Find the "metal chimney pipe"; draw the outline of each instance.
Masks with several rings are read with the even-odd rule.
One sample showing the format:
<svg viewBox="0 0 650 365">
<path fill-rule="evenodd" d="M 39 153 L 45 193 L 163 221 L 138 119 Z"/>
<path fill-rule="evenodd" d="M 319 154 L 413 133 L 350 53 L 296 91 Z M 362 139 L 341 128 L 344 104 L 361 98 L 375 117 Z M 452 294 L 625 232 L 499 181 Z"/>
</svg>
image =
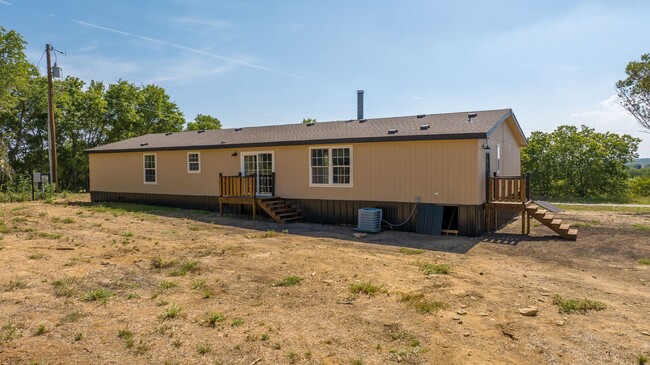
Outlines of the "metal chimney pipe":
<svg viewBox="0 0 650 365">
<path fill-rule="evenodd" d="M 357 90 L 357 119 L 360 120 L 364 119 L 363 114 L 364 114 L 363 110 L 364 94 L 364 90 Z"/>
</svg>

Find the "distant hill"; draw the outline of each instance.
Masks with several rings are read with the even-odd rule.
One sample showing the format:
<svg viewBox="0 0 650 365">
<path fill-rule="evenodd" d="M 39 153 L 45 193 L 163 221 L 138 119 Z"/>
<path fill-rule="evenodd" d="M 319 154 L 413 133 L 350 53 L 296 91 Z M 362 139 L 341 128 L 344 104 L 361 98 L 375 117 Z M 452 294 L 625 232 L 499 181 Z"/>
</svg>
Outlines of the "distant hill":
<svg viewBox="0 0 650 365">
<path fill-rule="evenodd" d="M 632 166 L 639 165 L 643 166 L 650 165 L 650 158 L 637 158 L 639 159 L 635 159 L 634 162 L 628 163 L 627 166 L 634 167 Z"/>
</svg>

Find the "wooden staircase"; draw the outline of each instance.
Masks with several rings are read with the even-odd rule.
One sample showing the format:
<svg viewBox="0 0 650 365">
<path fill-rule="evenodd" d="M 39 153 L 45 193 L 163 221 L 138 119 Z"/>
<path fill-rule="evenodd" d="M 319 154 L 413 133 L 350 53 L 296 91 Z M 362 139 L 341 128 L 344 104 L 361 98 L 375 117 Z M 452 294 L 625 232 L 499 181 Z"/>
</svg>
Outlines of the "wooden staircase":
<svg viewBox="0 0 650 365">
<path fill-rule="evenodd" d="M 269 197 L 267 198 L 258 198 L 257 201 L 259 206 L 275 221 L 281 224 L 300 221 L 302 218 L 299 211 L 288 203 L 285 199 L 278 197 Z"/>
<path fill-rule="evenodd" d="M 546 210 L 532 202 L 526 203 L 526 210 L 528 214 L 564 238 L 571 240 L 576 240 L 578 231 L 576 228 L 571 228 L 569 224 L 563 223 L 561 219 L 555 217 L 553 213 Z"/>
</svg>

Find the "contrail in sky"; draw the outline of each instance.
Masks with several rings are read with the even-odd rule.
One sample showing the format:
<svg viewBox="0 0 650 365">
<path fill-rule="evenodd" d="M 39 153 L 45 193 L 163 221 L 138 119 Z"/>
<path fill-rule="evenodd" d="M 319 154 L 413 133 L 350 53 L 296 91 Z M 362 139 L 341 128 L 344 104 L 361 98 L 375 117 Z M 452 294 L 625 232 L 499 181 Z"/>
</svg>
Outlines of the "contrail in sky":
<svg viewBox="0 0 650 365">
<path fill-rule="evenodd" d="M 137 38 L 148 42 L 160 44 L 172 47 L 186 51 L 214 58 L 241 65 L 247 67 L 272 72 L 296 78 L 302 78 L 301 76 L 276 69 L 255 64 L 234 58 L 224 56 L 203 50 L 189 47 L 175 43 L 127 32 L 94 24 L 78 20 L 72 20 L 72 22 L 85 26 L 130 37 Z"/>
</svg>

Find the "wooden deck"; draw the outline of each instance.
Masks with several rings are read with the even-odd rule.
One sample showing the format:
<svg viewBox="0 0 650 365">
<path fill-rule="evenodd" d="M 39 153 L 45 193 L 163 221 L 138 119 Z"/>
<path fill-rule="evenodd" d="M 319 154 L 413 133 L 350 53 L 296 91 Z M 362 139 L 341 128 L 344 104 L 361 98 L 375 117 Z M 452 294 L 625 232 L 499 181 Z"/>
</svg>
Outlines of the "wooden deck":
<svg viewBox="0 0 650 365">
<path fill-rule="evenodd" d="M 271 196 L 267 195 L 257 195 L 257 178 L 254 176 L 224 176 L 219 173 L 219 199 L 218 197 L 220 215 L 223 216 L 223 204 L 252 205 L 252 214 L 254 221 L 257 217 L 257 208 L 259 207 L 268 214 L 275 221 L 279 223 L 283 223 L 299 221 L 302 219 L 299 212 L 284 199 L 274 195 L 274 182 L 275 178 L 274 173 L 271 178 Z"/>
<path fill-rule="evenodd" d="M 521 176 L 486 176 L 486 192 L 485 215 L 486 229 L 489 231 L 494 231 L 498 229 L 499 215 L 499 211 L 517 211 L 521 213 L 522 229 L 522 234 L 530 234 L 530 218 L 534 218 L 564 238 L 574 240 L 577 238 L 577 229 L 571 227 L 567 224 L 563 224 L 561 220 L 540 207 L 535 202 L 530 199 L 530 175 Z"/>
</svg>

